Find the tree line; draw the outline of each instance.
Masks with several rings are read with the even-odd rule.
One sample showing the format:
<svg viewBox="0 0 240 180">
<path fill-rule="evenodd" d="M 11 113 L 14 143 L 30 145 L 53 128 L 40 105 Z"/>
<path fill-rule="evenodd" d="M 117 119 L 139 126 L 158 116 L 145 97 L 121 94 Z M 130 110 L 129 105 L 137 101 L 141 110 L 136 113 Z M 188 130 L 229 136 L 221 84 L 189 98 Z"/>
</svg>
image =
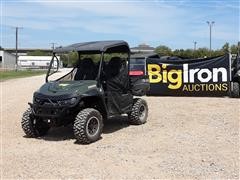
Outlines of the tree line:
<svg viewBox="0 0 240 180">
<path fill-rule="evenodd" d="M 163 45 L 156 47 L 155 52 L 161 56 L 175 56 L 186 59 L 198 58 L 213 57 L 224 55 L 230 51 L 233 54 L 237 54 L 238 50 L 238 46 L 233 44 L 233 45 L 228 44 L 230 43 L 225 43 L 222 47 L 221 49 L 214 50 L 210 51 L 208 48 L 199 48 L 195 50 L 193 49 L 177 49 L 173 50 L 167 46 Z M 75 52 L 69 52 L 71 53 L 59 55 L 61 56 L 60 57 L 64 67 L 68 67 L 71 66 L 76 65 L 78 58 L 78 54 Z M 35 50 L 37 51 L 28 52 L 27 55 L 34 56 L 48 56 L 52 54 L 39 50 Z M 100 57 L 97 55 L 90 55 L 93 60 L 97 59 Z M 112 56 L 111 55 L 107 55 L 106 59 L 108 59 Z"/>
<path fill-rule="evenodd" d="M 170 50 L 172 49 L 164 45 L 159 45 L 161 46 L 156 47 L 155 52 L 161 56 L 175 56 L 180 57 L 186 59 L 199 58 L 210 57 L 214 57 L 223 55 L 229 52 L 229 49 L 232 54 L 237 54 L 238 50 L 238 46 L 233 44 L 233 45 L 228 44 L 230 43 L 225 43 L 222 47 L 221 49 L 213 50 L 211 51 L 207 48 L 199 48 L 195 50 L 193 49 L 180 49 Z"/>
</svg>

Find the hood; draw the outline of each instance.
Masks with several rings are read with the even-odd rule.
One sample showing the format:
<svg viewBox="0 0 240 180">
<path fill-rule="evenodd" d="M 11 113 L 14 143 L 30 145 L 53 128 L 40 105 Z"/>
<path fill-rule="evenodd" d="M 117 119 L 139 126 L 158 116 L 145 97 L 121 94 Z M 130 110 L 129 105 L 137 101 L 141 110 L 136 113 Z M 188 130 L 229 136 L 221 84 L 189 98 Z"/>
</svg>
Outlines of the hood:
<svg viewBox="0 0 240 180">
<path fill-rule="evenodd" d="M 90 90 L 98 88 L 97 87 L 97 81 L 93 80 L 83 80 L 81 81 L 55 81 L 46 83 L 36 92 L 43 95 L 52 96 L 71 95 L 75 95 L 77 96 L 85 93 Z"/>
</svg>

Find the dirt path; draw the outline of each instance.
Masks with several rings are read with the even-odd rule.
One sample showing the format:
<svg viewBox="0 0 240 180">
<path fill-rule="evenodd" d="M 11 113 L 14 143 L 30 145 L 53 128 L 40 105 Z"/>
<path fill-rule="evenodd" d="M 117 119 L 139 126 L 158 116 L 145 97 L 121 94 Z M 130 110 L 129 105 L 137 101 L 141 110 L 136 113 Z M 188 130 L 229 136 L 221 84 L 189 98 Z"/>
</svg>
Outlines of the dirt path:
<svg viewBox="0 0 240 180">
<path fill-rule="evenodd" d="M 85 178 L 100 179 L 98 178 L 117 179 L 123 178 L 130 179 L 175 178 L 222 178 L 239 179 L 239 132 L 240 100 L 227 98 L 207 98 L 165 97 L 147 97 L 146 99 L 149 105 L 150 112 L 147 124 L 140 126 L 129 126 L 125 120 L 111 121 L 105 125 L 104 132 L 101 140 L 89 145 L 78 145 L 73 142 L 75 142 L 71 127 L 56 129 L 51 130 L 47 136 L 40 139 L 31 139 L 23 137 L 24 134 L 20 126 L 21 117 L 24 110 L 28 107 L 27 102 L 32 100 L 32 94 L 44 81 L 44 76 L 37 76 L 28 78 L 18 79 L 0 82 L 3 92 L 1 97 L 2 101 L 1 123 L 2 155 L 2 162 L 1 166 L 3 179 L 12 178 L 20 178 L 24 179 L 35 178 Z"/>
</svg>

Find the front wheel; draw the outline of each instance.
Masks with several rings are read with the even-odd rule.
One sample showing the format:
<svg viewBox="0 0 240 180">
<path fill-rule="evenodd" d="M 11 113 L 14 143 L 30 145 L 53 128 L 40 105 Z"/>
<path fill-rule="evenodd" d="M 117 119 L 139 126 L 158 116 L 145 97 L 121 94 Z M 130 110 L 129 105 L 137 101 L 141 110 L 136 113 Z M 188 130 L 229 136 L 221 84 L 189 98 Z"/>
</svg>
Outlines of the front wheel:
<svg viewBox="0 0 240 180">
<path fill-rule="evenodd" d="M 129 115 L 130 123 L 137 125 L 140 125 L 146 123 L 148 115 L 148 107 L 147 103 L 144 99 L 138 98 L 134 99 L 134 100 L 131 113 Z"/>
<path fill-rule="evenodd" d="M 46 134 L 50 128 L 48 124 L 44 122 L 40 119 L 37 119 L 37 118 L 33 116 L 31 109 L 32 108 L 28 108 L 24 113 L 22 117 L 22 121 L 21 122 L 22 128 L 27 137 L 33 137 L 31 138 L 42 136 Z"/>
<path fill-rule="evenodd" d="M 100 137 L 102 132 L 103 126 L 103 121 L 102 116 L 99 111 L 96 110 L 92 108 L 86 108 L 79 112 L 76 117 L 73 126 L 74 134 L 78 142 L 84 144 L 88 144 L 92 142 L 97 141 Z"/>
</svg>

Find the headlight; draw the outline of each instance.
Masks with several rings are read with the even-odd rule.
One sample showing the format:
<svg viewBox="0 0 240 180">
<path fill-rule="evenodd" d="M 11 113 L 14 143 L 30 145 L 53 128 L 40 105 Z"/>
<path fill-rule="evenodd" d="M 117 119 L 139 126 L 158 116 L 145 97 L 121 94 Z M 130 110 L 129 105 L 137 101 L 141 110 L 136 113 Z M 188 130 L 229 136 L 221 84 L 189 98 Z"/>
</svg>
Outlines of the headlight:
<svg viewBox="0 0 240 180">
<path fill-rule="evenodd" d="M 77 98 L 73 97 L 75 98 L 71 98 L 70 100 L 70 104 L 75 104 L 77 100 Z"/>
<path fill-rule="evenodd" d="M 62 105 L 72 105 L 76 103 L 77 99 L 77 97 L 76 99 L 75 97 L 70 99 L 58 101 L 59 104 Z"/>
</svg>

